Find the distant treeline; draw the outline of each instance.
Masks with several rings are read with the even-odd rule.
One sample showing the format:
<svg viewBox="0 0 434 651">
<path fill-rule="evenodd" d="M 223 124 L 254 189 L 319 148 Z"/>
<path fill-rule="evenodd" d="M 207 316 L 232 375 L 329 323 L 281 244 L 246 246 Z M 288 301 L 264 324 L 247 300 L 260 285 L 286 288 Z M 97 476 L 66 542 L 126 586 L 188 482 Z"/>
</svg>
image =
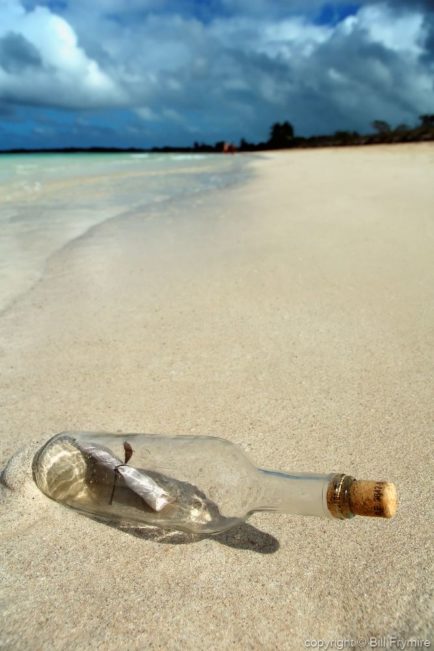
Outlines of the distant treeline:
<svg viewBox="0 0 434 651">
<path fill-rule="evenodd" d="M 223 141 L 218 141 L 213 145 L 197 142 L 191 147 L 175 147 L 171 146 L 157 147 L 147 149 L 141 148 L 90 147 L 86 148 L 78 147 L 39 149 L 20 149 L 0 150 L 0 153 L 196 153 L 232 153 L 236 151 L 249 152 L 282 149 L 307 148 L 385 144 L 434 141 L 434 114 L 420 115 L 418 126 L 412 127 L 402 123 L 393 128 L 388 122 L 381 120 L 372 121 L 373 133 L 361 134 L 355 131 L 338 131 L 331 135 L 319 135 L 307 137 L 296 136 L 293 125 L 288 121 L 281 123 L 274 123 L 270 130 L 269 138 L 266 142 L 252 143 L 242 138 L 239 144 Z"/>
<path fill-rule="evenodd" d="M 361 134 L 355 131 L 338 131 L 331 135 L 318 135 L 307 137 L 296 136 L 293 125 L 289 122 L 276 123 L 271 126 L 269 139 L 265 142 L 251 143 L 242 138 L 236 149 L 240 151 L 260 151 L 277 149 L 349 146 L 413 142 L 434 141 L 434 114 L 420 115 L 420 123 L 414 127 L 404 124 L 393 127 L 387 122 L 382 120 L 372 121 L 373 133 Z M 193 151 L 203 152 L 224 151 L 226 143 L 223 141 L 211 146 L 205 144 L 195 143 L 193 147 Z"/>
</svg>

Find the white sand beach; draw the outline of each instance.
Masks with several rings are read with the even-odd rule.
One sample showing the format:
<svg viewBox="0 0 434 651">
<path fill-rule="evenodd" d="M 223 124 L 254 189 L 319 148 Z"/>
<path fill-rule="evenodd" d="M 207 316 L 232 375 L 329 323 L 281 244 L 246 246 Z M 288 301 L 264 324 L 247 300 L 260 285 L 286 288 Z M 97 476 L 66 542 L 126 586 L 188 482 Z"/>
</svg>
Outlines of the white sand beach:
<svg viewBox="0 0 434 651">
<path fill-rule="evenodd" d="M 393 635 L 404 641 L 433 639 L 433 510 L 432 505 L 434 393 L 434 145 L 419 144 L 267 153 L 252 158 L 253 178 L 224 191 L 218 189 L 150 207 L 147 211 L 100 223 L 52 256 L 40 280 L 0 315 L 1 467 L 11 460 L 2 477 L 0 525 L 2 560 L 0 645 L 5 649 L 29 650 L 126 649 L 301 649 L 347 639 L 369 649 L 369 639 Z M 268 513 L 255 514 L 244 527 L 193 542 L 184 536 L 124 530 L 91 520 L 46 498 L 32 482 L 31 459 L 38 446 L 55 433 L 67 430 L 221 435 L 240 445 L 258 466 L 286 470 L 348 473 L 358 478 L 391 480 L 398 486 L 400 501 L 397 516 L 390 521 L 360 518 L 345 522 Z"/>
</svg>

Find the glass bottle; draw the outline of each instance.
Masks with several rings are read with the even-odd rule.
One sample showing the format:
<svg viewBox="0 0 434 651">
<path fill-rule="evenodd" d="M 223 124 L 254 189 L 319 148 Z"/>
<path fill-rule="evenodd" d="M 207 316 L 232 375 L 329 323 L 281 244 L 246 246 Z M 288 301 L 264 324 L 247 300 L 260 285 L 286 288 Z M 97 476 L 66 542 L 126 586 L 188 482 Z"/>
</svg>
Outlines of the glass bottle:
<svg viewBox="0 0 434 651">
<path fill-rule="evenodd" d="M 274 511 L 292 514 L 348 519 L 357 514 L 392 518 L 396 509 L 396 491 L 393 483 L 358 481 L 345 474 L 285 473 L 256 468 L 241 449 L 227 440 L 208 436 L 179 436 L 77 432 L 68 432 L 55 435 L 36 454 L 33 463 L 33 473 L 36 484 L 49 497 L 90 516 L 128 526 L 138 527 L 149 525 L 202 534 L 221 532 L 239 524 L 256 511 Z"/>
</svg>

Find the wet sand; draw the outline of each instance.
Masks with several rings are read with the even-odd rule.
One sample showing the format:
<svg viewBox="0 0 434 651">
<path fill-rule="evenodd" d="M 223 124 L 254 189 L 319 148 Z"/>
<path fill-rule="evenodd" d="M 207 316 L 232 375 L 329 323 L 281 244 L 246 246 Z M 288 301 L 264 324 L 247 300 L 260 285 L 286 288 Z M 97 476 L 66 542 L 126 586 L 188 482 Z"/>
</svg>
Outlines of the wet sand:
<svg viewBox="0 0 434 651">
<path fill-rule="evenodd" d="M 395 635 L 402 639 L 431 639 L 433 632 L 432 475 L 434 403 L 434 147 L 429 145 L 269 153 L 252 161 L 255 178 L 224 193 L 215 191 L 100 225 L 53 256 L 40 283 L 0 316 L 1 466 L 21 448 L 4 473 L 1 493 L 2 603 L 1 644 L 8 649 L 277 649 L 298 649 L 314 643 Z M 263 513 L 253 516 L 248 525 L 214 538 L 191 541 L 182 536 L 120 529 L 90 520 L 47 499 L 32 484 L 31 457 L 39 442 L 62 430 L 99 430 L 221 435 L 240 445 L 259 466 L 279 469 L 321 472 L 342 471 L 359 477 L 396 481 L 400 496 L 399 514 L 392 521 L 358 519 L 342 522 Z"/>
</svg>

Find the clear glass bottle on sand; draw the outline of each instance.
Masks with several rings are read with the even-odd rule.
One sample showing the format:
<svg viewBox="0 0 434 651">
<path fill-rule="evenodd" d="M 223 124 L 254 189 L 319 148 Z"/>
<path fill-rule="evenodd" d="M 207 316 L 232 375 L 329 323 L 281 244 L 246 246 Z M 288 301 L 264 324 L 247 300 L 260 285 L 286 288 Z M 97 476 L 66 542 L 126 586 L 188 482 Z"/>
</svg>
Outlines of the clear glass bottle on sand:
<svg viewBox="0 0 434 651">
<path fill-rule="evenodd" d="M 259 511 L 274 511 L 291 514 L 346 519 L 358 515 L 392 518 L 396 510 L 396 488 L 388 482 L 359 481 L 345 474 L 284 473 L 256 468 L 241 449 L 227 440 L 206 436 L 178 436 L 76 432 L 66 432 L 54 436 L 35 455 L 33 466 L 34 479 L 39 488 L 49 497 L 88 515 L 124 526 L 140 527 L 148 525 L 200 534 L 222 532 L 245 521 L 253 513 Z"/>
</svg>

